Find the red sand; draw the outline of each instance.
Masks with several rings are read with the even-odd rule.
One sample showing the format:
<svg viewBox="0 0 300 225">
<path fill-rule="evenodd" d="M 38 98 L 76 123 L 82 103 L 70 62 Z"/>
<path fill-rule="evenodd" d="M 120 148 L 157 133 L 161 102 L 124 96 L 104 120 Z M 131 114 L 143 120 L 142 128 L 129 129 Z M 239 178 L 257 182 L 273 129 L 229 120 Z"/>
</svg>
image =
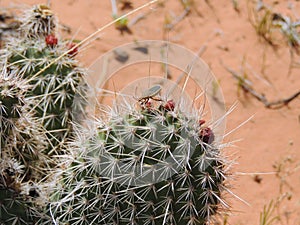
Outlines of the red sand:
<svg viewBox="0 0 300 225">
<path fill-rule="evenodd" d="M 227 133 L 251 117 L 251 120 L 227 137 L 227 141 L 242 140 L 234 144 L 236 146 L 225 151 L 232 159 L 236 158 L 236 164 L 233 168 L 234 179 L 231 183 L 233 192 L 249 204 L 249 206 L 234 197 L 228 197 L 232 209 L 228 219 L 229 224 L 236 225 L 259 225 L 259 218 L 264 206 L 269 204 L 271 200 L 282 199 L 278 209 L 274 211 L 274 216 L 279 215 L 281 220 L 271 224 L 284 224 L 295 225 L 300 224 L 300 155 L 299 151 L 300 141 L 300 97 L 291 102 L 288 107 L 275 110 L 265 108 L 263 104 L 252 97 L 248 94 L 244 95 L 242 91 L 238 91 L 237 81 L 225 70 L 220 61 L 236 71 L 240 71 L 244 57 L 248 77 L 253 83 L 255 89 L 260 93 L 264 93 L 269 100 L 275 100 L 290 96 L 300 89 L 300 68 L 294 68 L 288 77 L 287 73 L 290 60 L 289 51 L 286 42 L 280 35 L 279 45 L 276 51 L 268 44 L 259 38 L 249 21 L 246 0 L 236 0 L 239 4 L 239 12 L 234 10 L 232 2 L 227 0 L 194 0 L 194 5 L 190 15 L 185 18 L 170 32 L 164 32 L 163 27 L 165 19 L 183 13 L 183 8 L 179 0 L 162 1 L 143 19 L 132 27 L 132 35 L 126 34 L 122 36 L 113 26 L 104 30 L 101 34 L 99 39 L 89 44 L 88 48 L 78 58 L 87 66 L 103 53 L 117 46 L 136 40 L 161 40 L 166 39 L 183 46 L 196 52 L 202 45 L 206 44 L 207 48 L 202 57 L 211 67 L 215 75 L 219 80 L 228 108 L 238 101 L 236 109 L 227 118 Z M 71 35 L 80 40 L 112 20 L 111 6 L 109 0 L 51 0 L 52 10 L 60 17 L 60 22 L 71 28 Z M 293 3 L 295 12 L 300 14 L 300 1 L 264 1 L 269 3 L 277 2 L 274 11 L 294 15 L 288 7 L 288 3 Z M 26 6 L 42 2 L 34 0 L 15 1 L 1 0 L 1 7 L 21 5 Z M 132 0 L 135 8 L 147 2 L 143 0 Z M 274 174 L 267 174 L 258 175 L 256 181 L 253 173 L 278 172 L 279 177 Z M 143 12 L 150 12 L 149 7 L 129 17 L 130 20 Z M 264 76 L 269 80 L 271 84 L 265 84 Z M 263 66 L 263 57 L 265 53 L 266 59 Z M 254 73 L 259 74 L 260 78 L 255 77 Z M 141 72 L 148 73 L 148 68 Z M 265 75 L 261 74 L 263 67 Z M 300 57 L 296 56 L 299 64 Z M 123 83 L 120 79 L 116 83 Z"/>
</svg>

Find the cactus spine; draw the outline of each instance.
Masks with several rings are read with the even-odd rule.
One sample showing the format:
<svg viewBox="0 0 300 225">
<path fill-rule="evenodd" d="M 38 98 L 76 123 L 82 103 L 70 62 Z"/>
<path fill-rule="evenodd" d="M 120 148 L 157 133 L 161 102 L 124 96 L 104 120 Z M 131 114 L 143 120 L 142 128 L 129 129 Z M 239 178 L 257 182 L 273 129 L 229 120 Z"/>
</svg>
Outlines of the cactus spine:
<svg viewBox="0 0 300 225">
<path fill-rule="evenodd" d="M 31 98 L 36 103 L 32 106 L 36 117 L 39 118 L 41 123 L 47 131 L 47 135 L 50 140 L 48 151 L 51 154 L 62 154 L 62 148 L 65 142 L 71 135 L 72 131 L 72 127 L 71 123 L 75 121 L 75 114 L 80 115 L 84 110 L 84 104 L 83 104 L 85 84 L 84 78 L 85 70 L 79 67 L 77 62 L 74 58 L 74 53 L 62 55 L 68 51 L 70 43 L 59 39 L 56 31 L 57 23 L 51 10 L 46 5 L 37 5 L 30 10 L 25 12 L 22 18 L 20 32 L 20 36 L 16 39 L 12 39 L 9 43 L 3 54 L 6 59 L 7 71 L 15 76 L 28 79 L 32 87 L 26 94 L 26 98 Z"/>
<path fill-rule="evenodd" d="M 57 192 L 53 197 L 56 201 L 54 211 L 58 224 L 143 224 L 168 225 L 175 224 L 184 225 L 188 224 L 203 225 L 207 223 L 217 214 L 220 207 L 225 204 L 222 194 L 225 184 L 226 177 L 224 161 L 220 154 L 220 150 L 213 142 L 214 135 L 211 129 L 203 126 L 203 121 L 199 122 L 199 116 L 195 113 L 188 113 L 182 102 L 178 105 L 172 100 L 166 101 L 149 96 L 140 99 L 136 104 L 116 104 L 114 109 L 109 113 L 107 120 L 99 120 L 96 128 L 85 137 L 81 134 L 81 140 L 73 160 L 64 174 Z"/>
<path fill-rule="evenodd" d="M 111 224 L 130 224 L 203 225 L 209 223 L 222 206 L 226 206 L 223 196 L 226 178 L 226 164 L 220 153 L 220 148 L 214 142 L 214 132 L 209 128 L 204 126 L 200 116 L 195 112 L 188 112 L 183 101 L 175 101 L 156 96 L 160 90 L 158 86 L 150 90 L 132 105 L 132 101 L 115 104 L 105 117 L 92 122 L 93 126 L 89 131 L 78 132 L 77 141 L 69 146 L 65 144 L 74 134 L 73 124 L 76 120 L 75 115 L 83 113 L 86 84 L 84 80 L 85 70 L 79 67 L 74 57 L 76 49 L 66 54 L 71 43 L 62 41 L 56 33 L 57 22 L 52 12 L 47 6 L 38 5 L 24 14 L 20 30 L 20 37 L 10 40 L 6 48 L 1 51 L 2 60 L 0 89 L 1 129 L 0 190 L 0 224 L 49 224 L 53 219 L 58 225 Z M 51 168 L 55 163 L 52 156 L 65 154 L 66 147 L 73 158 L 66 154 L 68 161 L 62 169 L 54 194 L 50 197 L 49 212 L 51 219 L 44 212 L 48 192 L 42 197 L 38 187 L 43 188 L 46 184 L 38 184 L 39 180 L 47 179 L 47 172 L 52 173 Z M 19 80 L 28 86 L 17 85 Z"/>
<path fill-rule="evenodd" d="M 0 78 L 0 124 L 1 122 L 0 132 L 1 145 L 0 154 L 0 224 L 31 224 L 35 220 L 34 216 L 38 213 L 32 202 L 33 198 L 39 194 L 33 185 L 44 177 L 50 161 L 44 154 L 46 137 L 41 130 L 38 123 L 34 118 L 29 111 L 28 101 L 25 100 L 25 94 L 30 86 L 24 80 L 1 73 Z"/>
<path fill-rule="evenodd" d="M 18 37 L 11 37 L 7 42 L 5 48 L 1 49 L 0 90 L 0 121 L 1 125 L 0 178 L 0 224 L 8 225 L 13 224 L 39 224 L 38 220 L 45 219 L 49 225 L 48 217 L 43 213 L 49 191 L 47 189 L 51 182 L 50 178 L 58 159 L 52 156 L 65 153 L 65 143 L 72 135 L 72 123 L 76 121 L 75 115 L 80 116 L 84 110 L 84 99 L 86 84 L 84 80 L 85 70 L 79 67 L 74 57 L 74 50 L 69 54 L 65 54 L 69 49 L 71 43 L 60 40 L 56 32 L 57 22 L 51 10 L 46 5 L 38 5 L 26 11 L 22 17 Z"/>
</svg>

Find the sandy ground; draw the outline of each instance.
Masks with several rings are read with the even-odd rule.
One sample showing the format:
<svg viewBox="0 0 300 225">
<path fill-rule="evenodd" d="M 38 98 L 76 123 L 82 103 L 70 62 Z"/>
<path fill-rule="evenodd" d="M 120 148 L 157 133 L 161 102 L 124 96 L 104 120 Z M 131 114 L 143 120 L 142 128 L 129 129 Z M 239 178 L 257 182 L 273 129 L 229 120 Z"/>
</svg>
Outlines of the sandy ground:
<svg viewBox="0 0 300 225">
<path fill-rule="evenodd" d="M 136 40 L 167 40 L 181 45 L 195 52 L 205 45 L 206 49 L 202 55 L 203 60 L 209 65 L 219 81 L 224 95 L 227 109 L 237 103 L 236 109 L 227 117 L 227 132 L 229 132 L 250 118 L 247 123 L 226 137 L 226 141 L 235 141 L 234 146 L 225 150 L 225 154 L 236 161 L 232 170 L 233 178 L 230 182 L 233 192 L 243 200 L 243 202 L 231 196 L 226 196 L 231 206 L 231 211 L 228 216 L 228 224 L 237 225 L 258 225 L 261 211 L 273 200 L 276 206 L 272 215 L 280 217 L 271 224 L 296 225 L 300 224 L 300 129 L 300 98 L 293 100 L 289 105 L 276 110 L 267 108 L 259 101 L 239 88 L 238 83 L 224 67 L 221 62 L 237 72 L 244 73 L 253 84 L 254 89 L 259 93 L 264 93 L 267 99 L 271 101 L 288 97 L 300 90 L 300 68 L 293 68 L 289 76 L 290 53 L 286 41 L 280 33 L 276 34 L 276 50 L 264 40 L 260 38 L 249 21 L 249 10 L 252 6 L 251 1 L 238 0 L 238 11 L 234 9 L 232 1 L 224 0 L 194 0 L 190 14 L 181 21 L 169 32 L 164 29 L 165 21 L 174 21 L 174 17 L 181 15 L 184 10 L 179 0 L 166 0 L 140 11 L 129 17 L 130 22 L 143 12 L 146 16 L 131 27 L 132 34 L 122 34 L 112 26 L 101 32 L 99 38 L 89 44 L 87 48 L 81 50 L 81 54 L 77 57 L 85 66 L 89 66 L 97 57 L 109 50 L 120 45 Z M 61 23 L 71 28 L 71 34 L 63 33 L 63 35 L 80 40 L 112 20 L 112 13 L 110 1 L 106 0 L 51 0 L 52 10 L 58 15 Z M 264 1 L 269 4 L 274 3 L 273 11 L 294 17 L 300 14 L 300 1 L 295 1 L 281 0 L 277 1 Z M 33 4 L 47 2 L 34 0 L 12 1 L 1 0 L 0 7 L 27 7 Z M 134 9 L 147 2 L 146 0 L 131 0 Z M 120 84 L 127 82 L 126 78 L 119 76 L 115 83 Z M 141 73 L 148 73 L 148 68 L 142 68 Z M 294 59 L 300 62 L 300 56 L 296 55 Z M 219 224 L 227 224 L 224 220 Z"/>
</svg>

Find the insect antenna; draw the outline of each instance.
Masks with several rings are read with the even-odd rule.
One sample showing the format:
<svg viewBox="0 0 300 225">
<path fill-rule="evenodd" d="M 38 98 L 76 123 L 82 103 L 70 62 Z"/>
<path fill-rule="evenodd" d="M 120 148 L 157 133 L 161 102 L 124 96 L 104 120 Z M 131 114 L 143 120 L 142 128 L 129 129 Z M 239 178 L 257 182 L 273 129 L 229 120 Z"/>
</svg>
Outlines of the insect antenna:
<svg viewBox="0 0 300 225">
<path fill-rule="evenodd" d="M 149 54 L 149 60 L 148 75 L 148 88 L 150 88 L 150 84 L 151 70 L 151 62 L 152 64 L 151 54 Z"/>
<path fill-rule="evenodd" d="M 168 41 L 166 43 L 166 56 L 165 60 L 166 60 L 164 63 L 165 72 L 164 77 L 166 79 L 170 78 L 168 63 L 169 46 L 169 30 L 168 32 Z"/>
</svg>

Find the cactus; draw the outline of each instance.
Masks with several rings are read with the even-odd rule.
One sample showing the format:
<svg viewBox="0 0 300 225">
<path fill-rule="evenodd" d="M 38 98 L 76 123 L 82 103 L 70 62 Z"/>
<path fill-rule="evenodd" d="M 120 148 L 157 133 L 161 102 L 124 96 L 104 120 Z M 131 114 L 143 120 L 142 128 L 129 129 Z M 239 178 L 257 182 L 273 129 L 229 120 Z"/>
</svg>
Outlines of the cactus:
<svg viewBox="0 0 300 225">
<path fill-rule="evenodd" d="M 34 225 L 41 217 L 45 217 L 42 213 L 42 208 L 37 205 L 36 201 L 39 196 L 38 190 L 32 182 L 27 185 L 28 190 L 23 189 L 25 188 L 23 177 L 25 172 L 24 170 L 24 166 L 20 164 L 17 160 L 10 158 L 5 157 L 0 159 L 0 224 L 11 225 Z M 29 193 L 24 193 L 27 191 Z"/>
<path fill-rule="evenodd" d="M 29 109 L 30 101 L 25 98 L 25 94 L 30 87 L 26 81 L 12 76 L 7 76 L 4 72 L 0 76 L 0 117 L 1 129 L 0 127 L 1 150 L 0 154 L 2 159 L 6 157 L 15 159 L 23 165 L 25 166 L 25 175 L 23 180 L 32 180 L 32 176 L 37 176 L 36 180 L 42 178 L 37 175 L 38 174 L 42 172 L 37 166 L 37 164 L 43 164 L 46 160 L 43 154 L 45 147 L 46 138 L 43 131 L 33 116 Z"/>
<path fill-rule="evenodd" d="M 223 199 L 226 177 L 226 163 L 221 155 L 219 146 L 214 142 L 214 133 L 211 128 L 205 126 L 201 117 L 196 111 L 189 112 L 184 102 L 158 96 L 162 87 L 157 85 L 146 91 L 142 97 L 134 101 L 117 102 L 105 117 L 91 121 L 92 128 L 78 130 L 77 136 L 74 135 L 74 123 L 84 112 L 86 88 L 84 77 L 86 71 L 79 67 L 74 57 L 78 53 L 75 45 L 67 41 L 62 41 L 56 31 L 57 22 L 52 12 L 47 6 L 39 5 L 25 12 L 21 21 L 19 37 L 10 39 L 5 49 L 1 50 L 0 108 L 1 112 L 0 207 L 0 224 L 48 224 L 54 222 L 59 225 L 110 224 L 152 224 L 205 225 L 220 212 L 220 208 L 227 205 Z M 53 173 L 52 167 L 56 164 L 54 155 L 66 156 L 66 165 L 59 164 L 61 172 L 53 176 L 58 180 L 48 180 L 48 173 Z M 48 200 L 49 191 L 43 192 L 45 187 L 51 184 L 56 189 Z M 66 146 L 67 140 L 76 141 Z"/>
<path fill-rule="evenodd" d="M 30 87 L 25 80 L 20 79 L 16 77 L 8 76 L 3 70 L 0 76 L 0 137 L 1 141 L 0 156 L 0 224 L 34 224 L 38 211 L 33 202 L 39 195 L 38 190 L 34 189 L 35 183 L 39 182 L 45 175 L 48 171 L 51 160 L 44 155 L 46 137 L 39 126 L 39 124 L 34 118 L 29 111 L 29 102 L 25 98 L 25 93 Z"/>
<path fill-rule="evenodd" d="M 226 175 L 225 170 L 226 165 L 220 153 L 220 149 L 214 144 L 214 133 L 209 127 L 205 127 L 197 114 L 193 112 L 187 112 L 187 108 L 182 101 L 180 103 L 154 96 L 157 92 L 154 86 L 147 95 L 132 104 L 127 101 L 123 104 L 117 103 L 104 119 L 99 119 L 93 129 L 91 128 L 79 135 L 80 140 L 75 145 L 74 157 L 69 164 L 68 169 L 63 172 L 61 181 L 56 192 L 52 197 L 53 203 L 52 211 L 55 216 L 57 224 L 148 224 L 176 224 L 181 225 L 192 224 L 203 225 L 210 221 L 214 215 L 218 214 L 220 207 L 226 205 L 222 193 L 225 188 Z"/>
<path fill-rule="evenodd" d="M 22 106 L 24 106 L 24 97 L 23 95 L 26 87 L 21 84 L 16 79 L 14 80 L 8 77 L 4 77 L 3 72 L 0 77 L 0 113 L 1 133 L 0 137 L 1 141 L 1 149 L 4 147 L 7 141 L 6 140 L 10 132 L 14 125 L 15 120 L 19 119 L 21 116 Z"/>
<path fill-rule="evenodd" d="M 75 115 L 82 115 L 84 106 L 83 102 L 86 82 L 84 80 L 85 70 L 78 66 L 78 62 L 74 57 L 75 53 L 73 51 L 68 54 L 66 54 L 72 45 L 69 41 L 64 41 L 60 40 L 55 29 L 58 26 L 56 20 L 51 10 L 46 5 L 38 5 L 25 12 L 21 19 L 20 34 L 18 38 L 11 38 L 6 47 L 2 52 L 5 61 L 6 69 L 12 76 L 28 79 L 32 87 L 26 94 L 26 98 L 33 100 L 35 103 L 31 106 L 34 110 L 35 117 L 40 118 L 40 122 L 47 131 L 47 135 L 50 140 L 48 151 L 50 155 L 63 153 L 62 148 L 65 142 L 72 134 L 72 122 L 75 122 Z"/>
<path fill-rule="evenodd" d="M 47 6 L 39 5 L 25 12 L 22 18 L 18 37 L 10 37 L 6 44 L 5 48 L 1 49 L 0 74 L 0 137 L 1 143 L 0 158 L 0 224 L 8 225 L 13 224 L 39 224 L 38 220 L 45 219 L 49 225 L 49 219 L 44 211 L 51 182 L 51 175 L 57 164 L 56 154 L 65 154 L 64 144 L 72 135 L 72 123 L 76 123 L 75 116 L 80 116 L 85 108 L 83 102 L 86 85 L 84 80 L 85 70 L 79 67 L 74 57 L 77 53 L 75 48 L 67 54 L 69 49 L 73 47 L 71 42 L 60 40 L 55 30 L 57 22 L 51 10 Z"/>
</svg>

